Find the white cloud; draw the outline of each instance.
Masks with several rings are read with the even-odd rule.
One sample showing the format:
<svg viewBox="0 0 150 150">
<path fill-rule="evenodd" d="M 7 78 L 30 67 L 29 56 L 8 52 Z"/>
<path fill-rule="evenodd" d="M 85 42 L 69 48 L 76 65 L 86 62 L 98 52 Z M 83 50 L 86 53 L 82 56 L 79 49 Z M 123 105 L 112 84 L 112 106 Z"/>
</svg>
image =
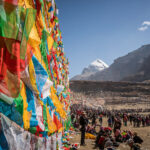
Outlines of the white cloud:
<svg viewBox="0 0 150 150">
<path fill-rule="evenodd" d="M 150 26 L 150 21 L 145 21 L 141 24 L 144 25 Z"/>
<path fill-rule="evenodd" d="M 150 25 L 150 21 L 144 21 L 141 26 L 141 27 L 137 29 L 140 31 L 144 31 L 148 29 Z"/>
<path fill-rule="evenodd" d="M 144 31 L 148 29 L 148 26 L 144 26 L 137 29 L 140 31 Z"/>
</svg>

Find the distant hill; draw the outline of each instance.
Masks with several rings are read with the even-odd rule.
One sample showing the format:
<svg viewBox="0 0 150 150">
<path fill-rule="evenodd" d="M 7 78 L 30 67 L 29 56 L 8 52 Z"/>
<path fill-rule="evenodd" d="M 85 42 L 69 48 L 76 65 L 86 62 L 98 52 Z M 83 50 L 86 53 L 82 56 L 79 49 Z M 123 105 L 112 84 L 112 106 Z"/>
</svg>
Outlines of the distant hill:
<svg viewBox="0 0 150 150">
<path fill-rule="evenodd" d="M 72 93 L 75 100 L 81 100 L 83 99 L 90 102 L 90 103 L 95 104 L 101 99 L 105 101 L 105 106 L 111 106 L 113 109 L 113 106 L 118 107 L 122 106 L 120 107 L 125 108 L 127 105 L 127 109 L 129 107 L 136 108 L 135 105 L 138 105 L 138 107 L 144 107 L 142 108 L 149 106 L 150 100 L 150 82 L 138 82 L 134 83 L 130 82 L 122 82 L 102 81 L 85 81 L 81 80 L 79 81 L 70 81 L 70 88 L 72 92 L 70 93 Z"/>
<path fill-rule="evenodd" d="M 89 67 L 84 69 L 81 75 L 73 77 L 72 80 L 82 80 L 101 81 L 132 81 L 134 82 L 139 81 L 139 82 L 150 79 L 150 66 L 149 68 L 150 60 L 150 44 L 146 45 L 145 45 L 132 52 L 131 52 L 124 56 L 120 57 L 115 60 L 114 61 L 112 65 L 109 66 L 111 67 L 104 66 L 104 69 L 95 71 L 92 70 L 91 72 L 89 71 L 90 69 Z"/>
</svg>

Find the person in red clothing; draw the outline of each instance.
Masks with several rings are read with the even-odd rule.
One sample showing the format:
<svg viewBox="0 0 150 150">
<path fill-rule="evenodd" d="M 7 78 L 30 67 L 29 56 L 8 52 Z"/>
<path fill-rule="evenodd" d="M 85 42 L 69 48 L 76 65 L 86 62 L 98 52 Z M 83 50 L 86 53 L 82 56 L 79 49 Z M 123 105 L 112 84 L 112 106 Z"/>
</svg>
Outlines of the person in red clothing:
<svg viewBox="0 0 150 150">
<path fill-rule="evenodd" d="M 104 149 L 105 141 L 106 137 L 108 136 L 104 135 L 102 136 L 101 136 L 98 143 L 100 150 L 103 150 Z"/>
<path fill-rule="evenodd" d="M 124 126 L 128 126 L 127 125 L 128 118 L 127 115 L 124 115 L 123 118 Z"/>
</svg>

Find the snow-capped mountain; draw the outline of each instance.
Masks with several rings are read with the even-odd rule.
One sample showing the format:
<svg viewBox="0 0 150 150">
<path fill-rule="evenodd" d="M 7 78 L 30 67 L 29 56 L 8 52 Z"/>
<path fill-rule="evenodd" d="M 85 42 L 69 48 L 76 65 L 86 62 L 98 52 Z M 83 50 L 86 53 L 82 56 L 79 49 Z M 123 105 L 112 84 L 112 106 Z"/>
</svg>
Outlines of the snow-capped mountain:
<svg viewBox="0 0 150 150">
<path fill-rule="evenodd" d="M 101 71 L 109 67 L 108 66 L 108 65 L 101 60 L 99 59 L 97 59 L 91 63 L 86 69 L 85 67 L 82 73 L 83 74 L 92 74 L 96 72 Z"/>
<path fill-rule="evenodd" d="M 149 67 L 150 59 L 150 44 L 146 44 L 148 45 L 144 45 L 137 49 L 131 52 L 124 56 L 118 58 L 114 60 L 114 61 L 109 67 L 102 61 L 98 59 L 91 63 L 88 67 L 84 69 L 81 75 L 78 75 L 72 78 L 71 80 L 77 80 L 104 81 L 127 81 L 138 82 L 142 82 L 146 80 L 150 80 L 150 71 Z"/>
<path fill-rule="evenodd" d="M 149 80 L 150 78 L 149 68 L 150 50 L 150 44 L 146 44 L 148 45 L 144 45 L 137 49 L 131 52 L 124 56 L 118 58 L 106 69 L 102 71 L 97 72 L 89 77 L 88 76 L 88 80 L 101 81 L 139 81 Z"/>
<path fill-rule="evenodd" d="M 101 60 L 99 59 L 97 59 L 91 63 L 88 67 L 84 68 L 81 75 L 78 75 L 72 78 L 71 80 L 85 80 L 90 76 L 93 74 L 95 74 L 95 73 L 103 70 L 109 67 L 108 66 L 108 65 Z"/>
</svg>

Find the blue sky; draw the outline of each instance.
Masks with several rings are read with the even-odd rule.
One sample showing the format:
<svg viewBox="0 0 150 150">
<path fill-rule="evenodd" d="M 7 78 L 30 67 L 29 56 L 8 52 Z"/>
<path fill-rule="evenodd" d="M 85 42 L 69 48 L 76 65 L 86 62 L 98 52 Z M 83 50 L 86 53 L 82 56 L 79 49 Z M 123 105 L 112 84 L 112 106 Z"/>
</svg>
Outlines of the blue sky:
<svg viewBox="0 0 150 150">
<path fill-rule="evenodd" d="M 113 63 L 113 60 L 130 52 L 136 49 L 145 44 L 150 44 L 150 0 L 56 0 L 56 3 L 59 10 L 59 20 L 60 26 L 62 33 L 64 46 L 66 55 L 69 59 L 70 64 L 69 69 L 70 73 L 70 77 L 81 73 L 82 69 L 87 66 L 93 61 L 98 58 L 102 60 L 109 65 Z"/>
</svg>

